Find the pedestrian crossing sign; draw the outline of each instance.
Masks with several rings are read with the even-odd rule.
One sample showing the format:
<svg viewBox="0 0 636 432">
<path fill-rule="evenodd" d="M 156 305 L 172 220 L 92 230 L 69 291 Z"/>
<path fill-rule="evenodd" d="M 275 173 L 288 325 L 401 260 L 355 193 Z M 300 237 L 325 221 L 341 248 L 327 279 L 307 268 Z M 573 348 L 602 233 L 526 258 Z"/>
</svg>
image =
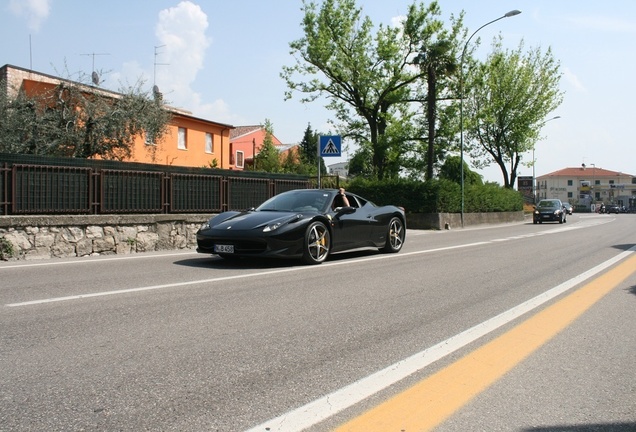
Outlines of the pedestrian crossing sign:
<svg viewBox="0 0 636 432">
<path fill-rule="evenodd" d="M 337 157 L 341 156 L 341 136 L 337 135 L 330 136 L 320 136 L 319 141 L 320 157 Z"/>
</svg>

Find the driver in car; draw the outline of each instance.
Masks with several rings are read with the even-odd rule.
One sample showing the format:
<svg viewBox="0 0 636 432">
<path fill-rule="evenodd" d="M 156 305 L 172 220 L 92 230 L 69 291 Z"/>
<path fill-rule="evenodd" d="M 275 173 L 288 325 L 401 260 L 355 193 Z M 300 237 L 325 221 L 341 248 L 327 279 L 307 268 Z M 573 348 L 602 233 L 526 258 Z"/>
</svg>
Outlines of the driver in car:
<svg viewBox="0 0 636 432">
<path fill-rule="evenodd" d="M 350 204 L 345 194 L 345 189 L 341 187 L 338 192 L 338 193 L 334 199 L 332 206 L 334 210 L 342 207 L 346 207 L 350 206 Z"/>
</svg>

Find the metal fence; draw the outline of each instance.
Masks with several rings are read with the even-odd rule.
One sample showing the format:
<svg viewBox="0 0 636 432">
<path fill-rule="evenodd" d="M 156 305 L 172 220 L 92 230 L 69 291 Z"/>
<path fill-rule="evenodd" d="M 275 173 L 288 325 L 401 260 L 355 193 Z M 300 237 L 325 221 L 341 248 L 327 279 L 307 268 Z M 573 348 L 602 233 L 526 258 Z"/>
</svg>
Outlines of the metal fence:
<svg viewBox="0 0 636 432">
<path fill-rule="evenodd" d="M 71 214 L 189 213 L 215 213 L 227 210 L 242 210 L 259 205 L 272 196 L 287 190 L 312 187 L 312 180 L 305 176 L 268 174 L 204 168 L 192 168 L 106 161 L 48 158 L 34 156 L 0 154 L 0 215 Z"/>
</svg>

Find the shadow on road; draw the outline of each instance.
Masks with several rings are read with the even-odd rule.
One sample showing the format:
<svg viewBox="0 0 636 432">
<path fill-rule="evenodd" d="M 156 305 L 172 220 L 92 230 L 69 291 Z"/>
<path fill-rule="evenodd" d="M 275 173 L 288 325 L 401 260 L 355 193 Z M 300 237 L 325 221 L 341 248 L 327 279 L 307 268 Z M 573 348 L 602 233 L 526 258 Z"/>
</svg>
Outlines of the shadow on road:
<svg viewBox="0 0 636 432">
<path fill-rule="evenodd" d="M 200 268 L 231 269 L 244 269 L 248 270 L 261 269 L 273 269 L 306 266 L 300 259 L 256 258 L 237 258 L 225 259 L 215 255 L 202 255 L 199 257 L 180 260 L 175 262 L 175 264 L 189 267 Z M 366 257 L 380 254 L 377 250 L 361 250 L 358 251 L 336 254 L 329 256 L 326 262 L 336 262 L 344 260 Z"/>
</svg>

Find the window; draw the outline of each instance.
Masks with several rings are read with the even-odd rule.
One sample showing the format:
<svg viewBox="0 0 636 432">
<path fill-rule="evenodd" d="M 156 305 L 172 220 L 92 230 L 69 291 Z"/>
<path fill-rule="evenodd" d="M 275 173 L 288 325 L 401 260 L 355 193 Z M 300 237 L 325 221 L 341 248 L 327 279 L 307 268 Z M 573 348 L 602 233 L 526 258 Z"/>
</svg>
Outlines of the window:
<svg viewBox="0 0 636 432">
<path fill-rule="evenodd" d="M 614 180 L 609 180 L 609 184 L 612 185 L 614 184 Z"/>
<path fill-rule="evenodd" d="M 573 186 L 573 180 L 568 180 L 567 183 L 568 186 Z"/>
<path fill-rule="evenodd" d="M 244 155 L 243 151 L 237 151 L 236 154 L 236 166 L 239 168 L 243 168 L 244 166 Z"/>
<path fill-rule="evenodd" d="M 184 128 L 179 127 L 178 130 L 178 149 L 186 150 L 187 148 L 187 136 L 186 129 Z"/>
<path fill-rule="evenodd" d="M 595 185 L 600 185 L 600 180 L 595 180 Z"/>
<path fill-rule="evenodd" d="M 205 136 L 205 152 L 208 153 L 214 153 L 213 139 L 213 135 L 210 133 L 206 133 Z"/>
<path fill-rule="evenodd" d="M 572 192 L 568 192 L 567 194 L 568 198 L 572 198 L 573 197 L 573 193 Z"/>
<path fill-rule="evenodd" d="M 153 146 L 156 145 L 154 137 L 154 135 L 147 131 L 145 141 L 145 145 Z"/>
</svg>

